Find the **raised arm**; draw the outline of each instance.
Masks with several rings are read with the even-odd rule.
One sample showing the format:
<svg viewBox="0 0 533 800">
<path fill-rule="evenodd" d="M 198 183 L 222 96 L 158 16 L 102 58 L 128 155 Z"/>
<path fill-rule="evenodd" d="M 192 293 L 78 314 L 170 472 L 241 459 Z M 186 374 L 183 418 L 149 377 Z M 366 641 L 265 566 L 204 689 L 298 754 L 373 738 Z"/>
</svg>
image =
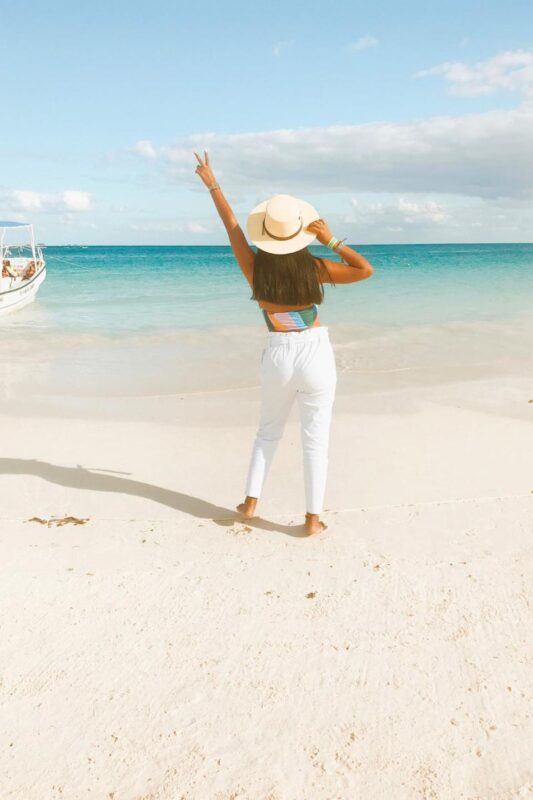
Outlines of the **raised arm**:
<svg viewBox="0 0 533 800">
<path fill-rule="evenodd" d="M 370 278 L 374 271 L 370 263 L 358 252 L 346 245 L 336 247 L 334 251 L 340 255 L 344 263 L 341 263 L 327 259 L 323 259 L 324 268 L 321 269 L 321 278 L 324 283 L 346 284 Z M 321 244 L 326 245 L 334 238 L 326 222 L 322 219 L 318 219 L 308 225 L 306 229 L 315 234 Z"/>
<path fill-rule="evenodd" d="M 253 278 L 254 252 L 249 245 L 231 207 L 225 197 L 214 175 L 209 159 L 207 151 L 204 151 L 204 160 L 195 152 L 198 163 L 196 171 L 202 181 L 209 189 L 216 208 L 228 234 L 230 243 L 237 261 L 243 273 L 249 284 L 253 289 Z"/>
</svg>

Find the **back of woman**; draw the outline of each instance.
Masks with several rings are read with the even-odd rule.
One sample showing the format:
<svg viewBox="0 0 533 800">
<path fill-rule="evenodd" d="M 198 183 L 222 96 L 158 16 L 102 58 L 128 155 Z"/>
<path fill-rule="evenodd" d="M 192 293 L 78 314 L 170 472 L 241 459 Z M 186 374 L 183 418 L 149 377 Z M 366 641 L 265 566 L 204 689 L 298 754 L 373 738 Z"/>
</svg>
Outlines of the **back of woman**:
<svg viewBox="0 0 533 800">
<path fill-rule="evenodd" d="M 363 256 L 334 237 L 314 207 L 304 200 L 281 194 L 262 202 L 250 212 L 247 222 L 247 233 L 257 252 L 252 250 L 214 175 L 206 152 L 203 159 L 195 153 L 198 163 L 196 172 L 209 189 L 228 234 L 237 261 L 252 290 L 252 299 L 257 301 L 267 327 L 267 339 L 261 358 L 261 400 L 260 419 L 252 450 L 245 488 L 245 501 L 236 507 L 246 520 L 253 517 L 293 403 L 297 401 L 300 413 L 305 492 L 307 508 L 304 527 L 307 534 L 316 533 L 328 527 L 319 519 L 323 509 L 328 469 L 329 434 L 337 382 L 336 362 L 327 327 L 321 324 L 318 307 L 324 300 L 324 284 L 345 284 L 371 277 L 373 269 Z M 315 239 L 339 254 L 345 263 L 314 257 L 307 248 Z"/>
</svg>

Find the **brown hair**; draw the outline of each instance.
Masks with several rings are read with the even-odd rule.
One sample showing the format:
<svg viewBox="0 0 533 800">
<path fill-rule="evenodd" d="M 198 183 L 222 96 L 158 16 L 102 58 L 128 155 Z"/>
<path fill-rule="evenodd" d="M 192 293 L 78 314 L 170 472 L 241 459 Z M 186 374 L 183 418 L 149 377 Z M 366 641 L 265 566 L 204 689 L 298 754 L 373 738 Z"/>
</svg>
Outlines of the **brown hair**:
<svg viewBox="0 0 533 800">
<path fill-rule="evenodd" d="M 324 291 L 317 260 L 327 269 L 322 258 L 314 257 L 307 247 L 299 251 L 287 254 L 272 254 L 258 249 L 254 260 L 253 283 L 253 293 L 250 299 L 261 300 L 280 305 L 288 305 L 321 304 L 324 299 Z"/>
</svg>

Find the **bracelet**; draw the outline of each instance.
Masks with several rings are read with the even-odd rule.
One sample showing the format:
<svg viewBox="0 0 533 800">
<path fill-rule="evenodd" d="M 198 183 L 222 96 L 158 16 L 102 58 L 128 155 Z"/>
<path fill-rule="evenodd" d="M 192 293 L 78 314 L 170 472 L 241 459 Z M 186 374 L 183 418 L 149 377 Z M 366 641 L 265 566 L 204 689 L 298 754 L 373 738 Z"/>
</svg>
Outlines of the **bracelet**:
<svg viewBox="0 0 533 800">
<path fill-rule="evenodd" d="M 217 189 L 220 189 L 220 187 L 218 183 L 216 181 L 212 186 L 208 187 L 210 192 L 212 192 Z"/>
<path fill-rule="evenodd" d="M 346 241 L 346 238 L 345 238 L 341 240 L 335 238 L 337 237 L 332 237 L 326 246 L 330 249 L 334 251 L 338 250 L 339 249 L 343 246 Z"/>
</svg>

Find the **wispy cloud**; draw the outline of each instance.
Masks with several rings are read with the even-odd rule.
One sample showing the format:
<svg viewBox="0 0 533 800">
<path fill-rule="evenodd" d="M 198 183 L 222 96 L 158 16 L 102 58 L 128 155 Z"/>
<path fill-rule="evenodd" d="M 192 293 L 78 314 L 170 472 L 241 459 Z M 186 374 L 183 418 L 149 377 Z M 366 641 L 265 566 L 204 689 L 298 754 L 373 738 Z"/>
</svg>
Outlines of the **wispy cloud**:
<svg viewBox="0 0 533 800">
<path fill-rule="evenodd" d="M 274 46 L 272 52 L 275 57 L 279 57 L 282 53 L 285 50 L 293 44 L 293 40 L 279 40 Z"/>
<path fill-rule="evenodd" d="M 453 218 L 457 210 L 457 203 L 446 205 L 433 199 L 426 199 L 422 201 L 418 198 L 401 196 L 397 198 L 389 196 L 386 201 L 370 202 L 351 197 L 352 213 L 346 217 L 346 221 L 367 227 L 374 225 L 384 225 L 391 226 L 397 231 L 404 230 L 406 226 L 417 226 L 418 228 L 439 226 L 449 223 L 453 225 Z"/>
<path fill-rule="evenodd" d="M 57 193 L 47 193 L 24 190 L 3 191 L 0 197 L 0 201 L 3 207 L 8 208 L 14 211 L 55 213 L 76 212 L 85 212 L 91 210 L 91 196 L 87 191 L 69 190 Z"/>
<path fill-rule="evenodd" d="M 371 35 L 364 35 L 350 45 L 350 49 L 354 51 L 361 51 L 377 47 L 378 43 L 378 39 Z"/>
<path fill-rule="evenodd" d="M 415 77 L 422 78 L 433 76 L 440 76 L 447 82 L 449 94 L 468 96 L 491 95 L 501 89 L 519 92 L 533 97 L 533 51 L 516 50 L 499 53 L 487 60 L 478 62 L 472 65 L 462 62 L 446 62 L 428 69 L 417 72 Z"/>
<path fill-rule="evenodd" d="M 208 229 L 203 225 L 195 221 L 185 222 L 184 227 L 185 231 L 196 234 L 204 234 L 208 233 Z"/>
<path fill-rule="evenodd" d="M 209 233 L 208 228 L 198 222 L 194 221 L 179 222 L 173 221 L 155 221 L 134 222 L 129 224 L 129 228 L 135 231 L 144 232 L 168 233 L 173 232 L 182 233 L 205 234 Z"/>
<path fill-rule="evenodd" d="M 517 237 L 517 231 L 528 232 L 533 221 L 533 204 L 518 200 L 459 198 L 448 195 L 427 197 L 421 199 L 419 195 L 382 195 L 378 201 L 368 199 L 368 195 L 351 198 L 350 211 L 334 222 L 340 230 L 352 232 L 356 239 L 368 241 L 448 241 L 474 240 L 499 241 Z"/>
<path fill-rule="evenodd" d="M 137 154 L 143 156 L 147 158 L 156 158 L 156 153 L 155 149 L 150 141 L 144 140 L 140 140 L 133 145 L 131 151 Z"/>
<path fill-rule="evenodd" d="M 449 213 L 443 205 L 431 200 L 423 202 L 410 200 L 405 198 L 400 198 L 398 202 L 398 209 L 400 213 L 404 214 L 403 221 L 409 224 L 419 220 L 423 220 L 435 223 L 445 223 L 449 218 Z"/>
</svg>

